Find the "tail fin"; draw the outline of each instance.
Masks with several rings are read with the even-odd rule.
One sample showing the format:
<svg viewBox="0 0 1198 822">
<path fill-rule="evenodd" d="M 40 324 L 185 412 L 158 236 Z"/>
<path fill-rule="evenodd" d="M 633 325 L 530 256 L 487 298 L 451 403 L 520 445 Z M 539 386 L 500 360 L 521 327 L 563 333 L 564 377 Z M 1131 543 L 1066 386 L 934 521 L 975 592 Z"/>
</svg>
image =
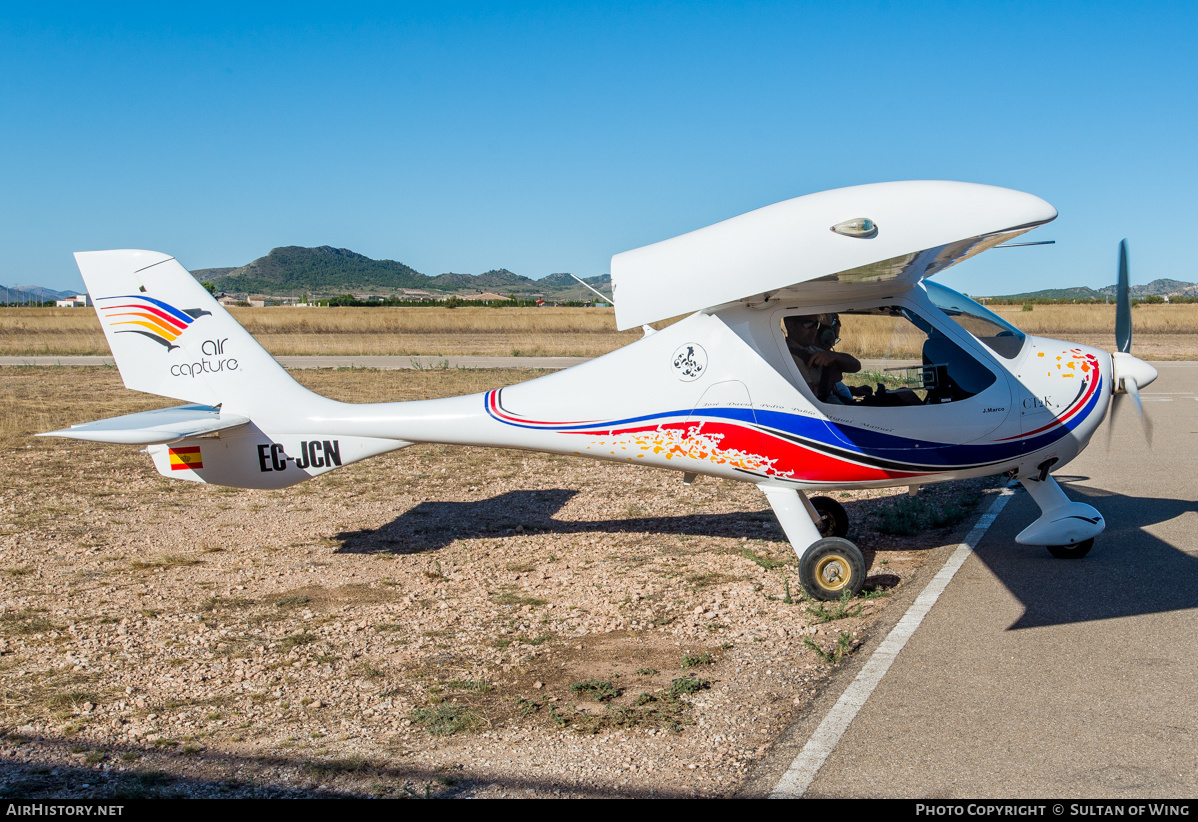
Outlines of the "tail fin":
<svg viewBox="0 0 1198 822">
<path fill-rule="evenodd" d="M 136 250 L 81 252 L 75 255 L 125 385 L 131 389 L 183 400 L 198 404 L 135 414 L 73 427 L 46 434 L 85 440 L 146 445 L 159 471 L 167 477 L 246 488 L 283 488 L 347 464 L 412 444 L 403 440 L 356 436 L 329 426 L 340 404 L 302 388 L 175 259 L 162 253 Z"/>
<path fill-rule="evenodd" d="M 140 250 L 116 250 L 75 253 L 77 262 L 126 388 L 212 406 L 223 405 L 248 414 L 258 409 L 266 399 L 276 408 L 312 395 L 298 384 L 175 259 L 163 253 Z"/>
</svg>

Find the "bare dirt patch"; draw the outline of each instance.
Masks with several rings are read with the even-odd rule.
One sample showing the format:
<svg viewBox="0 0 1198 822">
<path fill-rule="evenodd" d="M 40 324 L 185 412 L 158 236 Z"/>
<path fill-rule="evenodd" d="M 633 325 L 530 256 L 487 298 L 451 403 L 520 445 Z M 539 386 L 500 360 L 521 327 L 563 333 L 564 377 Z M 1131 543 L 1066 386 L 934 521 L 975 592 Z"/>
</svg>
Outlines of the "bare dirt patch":
<svg viewBox="0 0 1198 822">
<path fill-rule="evenodd" d="M 704 480 L 685 488 L 680 475 L 555 456 L 443 446 L 418 446 L 344 469 L 284 492 L 242 491 L 167 481 L 136 450 L 30 437 L 33 431 L 163 404 L 124 390 L 114 369 L 0 369 L 0 385 L 8 398 L 0 455 L 0 793 L 25 797 L 245 796 L 730 796 L 776 737 L 822 687 L 838 650 L 852 654 L 890 600 L 947 532 L 896 538 L 877 530 L 898 491 L 838 493 L 853 522 L 852 538 L 874 555 L 869 587 L 878 596 L 821 608 L 801 599 L 794 556 L 758 490 L 745 484 Z M 402 399 L 476 391 L 533 374 L 305 371 L 296 376 L 315 389 L 345 399 Z M 971 487 L 954 484 L 921 493 L 937 507 L 967 495 Z"/>
</svg>

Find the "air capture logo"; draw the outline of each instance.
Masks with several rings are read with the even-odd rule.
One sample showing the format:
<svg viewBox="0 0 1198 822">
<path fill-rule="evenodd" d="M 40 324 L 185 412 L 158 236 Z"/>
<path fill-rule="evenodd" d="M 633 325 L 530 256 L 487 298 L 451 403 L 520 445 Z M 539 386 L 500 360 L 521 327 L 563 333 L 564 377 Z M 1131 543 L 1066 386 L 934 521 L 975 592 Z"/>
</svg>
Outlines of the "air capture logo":
<svg viewBox="0 0 1198 822">
<path fill-rule="evenodd" d="M 139 295 L 98 298 L 102 301 L 121 301 L 99 307 L 105 319 L 113 328 L 114 333 L 133 333 L 142 335 L 166 347 L 168 351 L 179 347 L 173 342 L 200 316 L 210 315 L 209 311 L 196 308 L 181 310 L 159 300 Z"/>
</svg>

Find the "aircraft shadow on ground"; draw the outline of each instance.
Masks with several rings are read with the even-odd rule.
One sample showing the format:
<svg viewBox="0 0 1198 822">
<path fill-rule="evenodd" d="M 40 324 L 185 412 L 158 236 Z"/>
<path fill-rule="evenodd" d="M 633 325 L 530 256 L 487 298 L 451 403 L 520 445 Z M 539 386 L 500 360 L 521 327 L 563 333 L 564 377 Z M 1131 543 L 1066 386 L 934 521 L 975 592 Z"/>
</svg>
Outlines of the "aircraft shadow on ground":
<svg viewBox="0 0 1198 822">
<path fill-rule="evenodd" d="M 344 543 L 337 553 L 418 553 L 439 550 L 460 539 L 496 538 L 512 535 L 518 527 L 525 533 L 569 534 L 602 532 L 610 533 L 677 534 L 701 536 L 750 536 L 755 539 L 782 541 L 782 534 L 771 511 L 653 517 L 631 516 L 595 521 L 556 519 L 555 515 L 579 492 L 567 489 L 508 492 L 488 499 L 470 502 L 427 501 L 420 503 L 381 528 L 339 533 L 336 537 Z"/>
<path fill-rule="evenodd" d="M 0 795 L 10 802 L 58 800 L 69 803 L 68 796 L 87 801 L 201 797 L 279 798 L 426 797 L 451 798 L 469 794 L 472 790 L 493 786 L 516 792 L 529 791 L 579 793 L 601 797 L 682 798 L 682 791 L 600 785 L 584 780 L 542 780 L 518 778 L 465 764 L 449 770 L 393 761 L 313 757 L 309 759 L 281 756 L 245 756 L 212 748 L 196 753 L 166 754 L 152 746 L 131 744 L 101 745 L 109 762 L 123 766 L 100 770 L 63 763 L 64 753 L 78 746 L 79 740 L 40 736 L 18 742 L 25 750 L 21 761 L 0 756 Z M 298 773 L 306 777 L 304 786 L 272 779 L 264 773 L 271 770 Z M 336 782 L 343 773 L 357 778 L 360 790 L 344 789 L 318 783 Z M 191 776 L 199 763 L 222 775 L 209 778 Z M 125 762 L 122 755 L 137 757 L 133 762 Z"/>
<path fill-rule="evenodd" d="M 512 491 L 488 499 L 471 502 L 425 501 L 379 528 L 338 533 L 335 538 L 342 542 L 336 553 L 365 554 L 416 554 L 439 550 L 461 539 L 512 537 L 519 526 L 524 534 L 548 533 L 563 535 L 588 533 L 639 534 L 650 537 L 656 534 L 735 538 L 745 537 L 775 543 L 774 550 L 789 552 L 791 547 L 770 509 L 758 511 L 654 517 L 631 516 L 594 521 L 558 519 L 554 516 L 578 491 L 565 489 L 549 489 L 533 491 Z M 888 589 L 900 583 L 900 577 L 884 572 L 874 564 L 879 549 L 862 543 L 861 548 L 871 572 L 865 584 L 870 589 Z M 861 502 L 851 501 L 844 505 L 850 521 L 856 522 L 866 515 Z M 901 544 L 880 550 L 903 550 L 913 547 Z"/>
<path fill-rule="evenodd" d="M 1198 510 L 1198 502 L 1177 499 L 1129 497 L 1074 484 L 1067 486 L 1070 498 L 1091 504 L 1103 514 L 1107 526 L 1088 555 L 1078 560 L 1055 559 L 1042 547 L 1018 545 L 1011 536 L 993 534 L 981 541 L 974 553 L 1025 606 L 1025 612 L 1009 629 L 1020 629 L 1198 608 L 1198 559 L 1144 530 Z M 1002 514 L 1024 525 L 1032 522 L 1039 513 L 1033 501 L 1021 491 Z"/>
<path fill-rule="evenodd" d="M 441 549 L 460 539 L 495 538 L 512 535 L 515 528 L 520 527 L 524 533 L 636 533 L 762 539 L 790 548 L 773 513 L 768 508 L 760 511 L 651 517 L 633 515 L 593 521 L 559 519 L 554 517 L 578 491 L 566 489 L 510 491 L 488 499 L 470 502 L 425 501 L 379 528 L 340 533 L 335 537 L 343 543 L 336 553 L 422 553 Z M 845 505 L 851 523 L 866 515 L 855 501 Z"/>
</svg>

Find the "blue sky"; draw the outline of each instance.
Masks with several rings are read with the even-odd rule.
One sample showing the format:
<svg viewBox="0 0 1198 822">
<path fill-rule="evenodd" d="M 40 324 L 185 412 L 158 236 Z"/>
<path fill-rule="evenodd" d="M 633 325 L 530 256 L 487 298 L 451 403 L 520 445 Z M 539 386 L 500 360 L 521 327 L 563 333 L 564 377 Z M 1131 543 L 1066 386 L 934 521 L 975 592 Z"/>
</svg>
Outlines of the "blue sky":
<svg viewBox="0 0 1198 822">
<path fill-rule="evenodd" d="M 532 278 L 564 270 L 587 276 L 608 272 L 611 255 L 801 194 L 865 182 L 930 178 L 981 182 L 1030 191 L 1054 204 L 1062 216 L 1027 239 L 1056 239 L 1055 246 L 991 252 L 945 275 L 945 283 L 977 295 L 1114 281 L 1117 240 L 1130 238 L 1134 283 L 1164 277 L 1198 281 L 1188 249 L 1194 231 L 1198 110 L 1192 66 L 1198 14 L 1194 3 L 434 3 L 119 5 L 0 4 L 0 230 L 4 243 L 0 283 L 80 288 L 71 251 L 134 246 L 169 252 L 190 269 L 241 265 L 281 245 L 331 245 L 406 263 L 427 274 L 506 268 Z"/>
</svg>

